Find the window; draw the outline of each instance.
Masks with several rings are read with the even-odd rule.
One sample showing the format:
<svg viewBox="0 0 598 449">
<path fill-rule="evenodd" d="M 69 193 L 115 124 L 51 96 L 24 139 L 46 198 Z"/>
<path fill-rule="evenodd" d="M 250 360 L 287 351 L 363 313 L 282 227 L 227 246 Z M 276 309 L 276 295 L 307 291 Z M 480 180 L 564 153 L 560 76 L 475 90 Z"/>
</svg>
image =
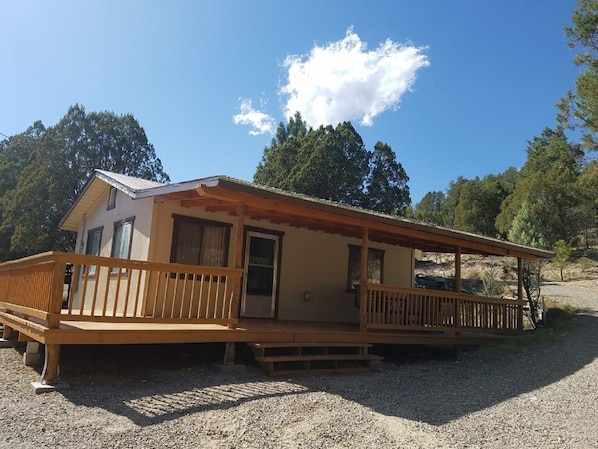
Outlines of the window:
<svg viewBox="0 0 598 449">
<path fill-rule="evenodd" d="M 116 258 L 128 259 L 130 256 L 134 217 L 130 217 L 128 218 L 114 223 L 114 232 L 112 244 L 111 257 Z"/>
<path fill-rule="evenodd" d="M 85 250 L 85 255 L 99 256 L 100 254 L 101 239 L 103 230 L 103 226 L 88 230 L 87 239 Z M 90 275 L 95 275 L 96 270 L 96 266 L 89 266 L 88 273 Z"/>
<path fill-rule="evenodd" d="M 384 259 L 384 250 L 376 249 L 368 248 L 368 282 L 380 284 L 383 283 Z M 351 291 L 354 290 L 354 285 L 360 283 L 361 263 L 361 246 L 349 245 L 349 260 L 348 281 L 347 290 Z"/>
<path fill-rule="evenodd" d="M 223 223 L 208 221 L 186 216 L 177 215 L 173 215 L 174 221 L 173 237 L 171 251 L 171 262 L 191 265 L 226 266 L 227 262 L 228 246 L 230 230 L 231 225 Z"/>
<path fill-rule="evenodd" d="M 115 208 L 116 202 L 117 189 L 111 185 L 108 199 L 107 210 L 110 210 Z"/>
</svg>

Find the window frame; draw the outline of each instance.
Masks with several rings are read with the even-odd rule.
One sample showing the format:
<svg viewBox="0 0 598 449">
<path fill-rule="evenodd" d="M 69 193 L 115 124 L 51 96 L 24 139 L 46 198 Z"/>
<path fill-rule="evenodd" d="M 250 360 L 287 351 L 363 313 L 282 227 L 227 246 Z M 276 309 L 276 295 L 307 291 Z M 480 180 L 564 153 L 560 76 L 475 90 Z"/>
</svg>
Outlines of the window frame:
<svg viewBox="0 0 598 449">
<path fill-rule="evenodd" d="M 200 261 L 202 260 L 203 244 L 203 238 L 205 230 L 205 226 L 209 226 L 223 228 L 225 232 L 222 262 L 221 267 L 227 267 L 228 263 L 230 243 L 230 237 L 232 226 L 230 223 L 223 222 L 196 217 L 178 214 L 173 214 L 173 230 L 171 242 L 170 263 L 182 263 L 177 261 L 177 255 L 179 232 L 179 223 L 184 222 L 190 223 L 199 226 L 201 234 L 200 245 L 197 255 L 197 262 L 189 265 L 195 265 L 200 266 Z"/>
<path fill-rule="evenodd" d="M 100 254 L 102 237 L 104 226 L 100 226 L 87 230 L 87 236 L 84 255 L 99 256 Z M 97 243 L 97 248 L 95 252 L 96 253 L 92 253 L 89 244 L 91 236 L 99 233 L 99 237 Z M 90 265 L 89 267 L 85 266 L 83 267 L 82 274 L 86 273 L 90 276 L 95 276 L 97 267 L 94 265 Z"/>
<path fill-rule="evenodd" d="M 132 248 L 132 244 L 134 227 L 135 216 L 134 216 L 119 220 L 113 223 L 113 232 L 111 250 L 111 258 L 130 259 L 131 252 Z M 126 251 L 127 252 L 126 257 L 123 257 L 120 251 L 123 248 L 119 248 L 119 256 L 115 255 L 116 245 L 116 241 L 117 231 L 120 229 L 124 229 L 124 225 L 130 225 L 131 227 L 127 244 Z M 121 236 L 121 242 L 123 241 Z"/>
<path fill-rule="evenodd" d="M 355 292 L 355 284 L 360 283 L 360 279 L 356 282 L 353 278 L 352 274 L 354 269 L 358 269 L 359 277 L 360 278 L 361 268 L 361 246 L 349 244 L 347 286 L 347 293 L 351 293 Z M 372 280 L 368 266 L 368 283 L 384 284 L 384 262 L 385 250 L 377 248 L 368 247 L 368 265 L 370 261 L 379 258 L 380 262 L 380 282 Z M 373 257 L 378 256 L 377 258 Z"/>
<path fill-rule="evenodd" d="M 116 206 L 116 201 L 117 191 L 116 187 L 112 186 L 110 186 L 107 205 L 106 210 L 111 210 L 115 208 Z"/>
</svg>

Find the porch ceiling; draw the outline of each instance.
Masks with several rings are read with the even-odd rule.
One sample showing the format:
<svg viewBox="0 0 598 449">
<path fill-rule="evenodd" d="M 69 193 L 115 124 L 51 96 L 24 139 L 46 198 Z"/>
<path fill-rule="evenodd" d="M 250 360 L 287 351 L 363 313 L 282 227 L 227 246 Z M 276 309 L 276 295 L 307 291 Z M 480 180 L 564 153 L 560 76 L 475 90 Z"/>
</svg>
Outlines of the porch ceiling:
<svg viewBox="0 0 598 449">
<path fill-rule="evenodd" d="M 226 212 L 235 216 L 241 206 L 244 215 L 253 219 L 361 239 L 367 227 L 370 241 L 433 252 L 454 253 L 460 249 L 463 254 L 499 255 L 518 257 L 531 260 L 553 256 L 550 252 L 463 232 L 416 222 L 394 216 L 387 215 L 269 188 L 265 188 L 224 177 L 206 179 L 204 183 L 195 184 L 194 188 L 175 191 L 169 191 L 157 196 L 158 200 L 179 201 L 183 207 L 202 207 L 211 212 Z"/>
</svg>

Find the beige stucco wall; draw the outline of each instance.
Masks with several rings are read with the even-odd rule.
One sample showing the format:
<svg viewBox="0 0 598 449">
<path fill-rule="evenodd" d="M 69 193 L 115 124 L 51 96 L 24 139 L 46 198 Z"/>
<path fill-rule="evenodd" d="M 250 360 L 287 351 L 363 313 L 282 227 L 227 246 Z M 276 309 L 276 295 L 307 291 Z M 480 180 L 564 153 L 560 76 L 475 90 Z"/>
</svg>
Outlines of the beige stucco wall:
<svg viewBox="0 0 598 449">
<path fill-rule="evenodd" d="M 135 216 L 133 227 L 133 236 L 131 246 L 131 259 L 142 260 L 148 260 L 148 249 L 151 230 L 153 206 L 153 198 L 134 200 L 123 192 L 117 190 L 115 208 L 106 211 L 110 189 L 107 185 L 105 192 L 87 214 L 85 222 L 81 224 L 77 237 L 76 253 L 85 253 L 87 234 L 89 230 L 103 226 L 100 248 L 100 256 L 109 257 L 111 253 L 115 222 Z"/>
<path fill-rule="evenodd" d="M 134 200 L 124 193 L 117 191 L 115 208 L 107 210 L 109 187 L 106 185 L 106 191 L 98 200 L 85 217 L 85 221 L 81 223 L 77 236 L 76 253 L 85 253 L 88 231 L 103 226 L 100 245 L 100 256 L 110 257 L 111 253 L 114 230 L 114 223 L 127 218 L 134 217 L 130 259 L 143 260 L 148 260 L 148 249 L 151 230 L 153 207 L 153 199 Z M 98 282 L 96 308 L 104 308 L 103 298 L 108 297 L 109 301 L 106 306 L 107 310 L 112 310 L 113 303 L 111 301 L 117 288 L 116 282 L 110 282 L 108 287 L 113 293 L 105 296 L 107 270 L 103 269 L 101 273 L 97 273 L 89 278 L 84 306 L 85 310 L 91 307 L 93 294 L 96 290 L 95 283 Z M 82 279 L 75 279 L 72 294 L 73 308 L 78 309 L 81 304 L 81 297 L 83 293 Z M 132 313 L 133 303 L 128 305 L 128 313 Z M 125 284 L 127 278 L 124 275 L 121 284 Z M 117 312 L 125 312 L 120 307 Z M 121 294 L 126 290 L 123 286 Z M 139 276 L 138 272 L 133 276 Z"/>
<path fill-rule="evenodd" d="M 247 219 L 244 225 L 271 231 L 283 232 L 280 271 L 278 319 L 301 320 L 330 320 L 346 322 L 359 322 L 359 312 L 354 305 L 354 293 L 346 291 L 347 287 L 349 245 L 361 245 L 361 241 L 340 236 Z M 153 216 L 154 228 L 153 234 L 156 238 L 151 239 L 150 260 L 164 262 L 169 262 L 173 227 L 172 213 L 234 224 L 235 218 L 226 213 L 211 213 L 199 208 L 184 208 L 173 202 L 155 203 Z M 372 243 L 370 247 L 384 250 L 384 283 L 390 285 L 413 286 L 413 253 L 410 249 Z M 229 264 L 233 263 L 234 246 L 231 241 L 229 248 Z M 304 291 L 309 291 L 312 297 L 310 301 L 304 301 Z"/>
</svg>

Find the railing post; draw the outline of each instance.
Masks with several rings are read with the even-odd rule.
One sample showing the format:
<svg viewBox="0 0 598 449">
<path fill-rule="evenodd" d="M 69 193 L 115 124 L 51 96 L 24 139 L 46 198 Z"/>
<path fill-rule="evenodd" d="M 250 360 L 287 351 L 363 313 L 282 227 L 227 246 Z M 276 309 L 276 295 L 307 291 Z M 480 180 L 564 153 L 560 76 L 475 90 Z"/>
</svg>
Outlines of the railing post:
<svg viewBox="0 0 598 449">
<path fill-rule="evenodd" d="M 53 314 L 60 315 L 62 306 L 64 289 L 64 280 L 66 267 L 66 263 L 60 258 L 56 257 L 53 262 L 53 270 L 51 284 L 48 294 L 49 294 L 48 303 L 48 313 Z M 54 326 L 48 325 L 51 327 L 58 327 L 58 323 Z"/>
<path fill-rule="evenodd" d="M 461 332 L 461 330 L 463 325 L 462 320 L 462 308 L 463 300 L 460 298 L 456 298 L 455 303 L 455 323 L 456 333 L 458 336 Z"/>
<path fill-rule="evenodd" d="M 522 332 L 523 330 L 523 305 L 521 304 L 517 304 L 517 332 Z"/>
</svg>

